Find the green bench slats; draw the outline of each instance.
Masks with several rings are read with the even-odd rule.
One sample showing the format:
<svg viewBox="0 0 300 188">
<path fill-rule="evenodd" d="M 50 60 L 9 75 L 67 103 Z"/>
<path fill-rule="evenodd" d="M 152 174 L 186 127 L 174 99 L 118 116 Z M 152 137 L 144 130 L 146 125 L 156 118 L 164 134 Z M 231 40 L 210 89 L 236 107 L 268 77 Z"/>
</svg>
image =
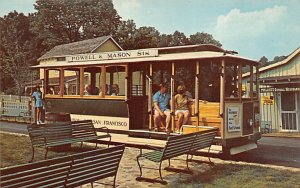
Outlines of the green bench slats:
<svg viewBox="0 0 300 188">
<path fill-rule="evenodd" d="M 210 146 L 211 146 L 215 136 L 216 136 L 218 130 L 213 129 L 212 131 L 207 133 L 202 133 L 201 135 L 201 132 L 199 133 L 195 139 L 195 140 L 191 148 L 191 153 L 196 152 L 194 151 L 200 150 L 205 148 L 209 148 L 210 150 Z"/>
<path fill-rule="evenodd" d="M 113 186 L 115 186 L 115 182 L 119 164 L 125 148 L 124 144 L 119 146 L 103 149 L 98 149 L 81 153 L 63 157 L 26 164 L 0 169 L 0 188 L 7 188 L 9 187 L 14 188 L 18 187 L 27 188 L 46 187 L 44 188 L 63 187 L 73 187 L 83 185 L 87 183 L 91 183 L 97 180 L 103 179 L 107 177 L 114 177 L 114 181 Z"/>
<path fill-rule="evenodd" d="M 218 132 L 218 128 L 209 128 L 208 130 L 182 135 L 169 137 L 165 146 L 163 150 L 159 151 L 158 150 L 146 153 L 143 154 L 141 149 L 140 155 L 137 156 L 137 161 L 140 171 L 140 176 L 135 179 L 140 180 L 154 181 L 150 179 L 142 177 L 142 166 L 139 161 L 140 158 L 145 158 L 151 161 L 159 163 L 159 168 L 158 168 L 161 180 L 160 183 L 167 184 L 167 182 L 163 180 L 161 173 L 161 166 L 164 159 L 169 161 L 169 168 L 170 166 L 170 161 L 172 158 L 180 156 L 185 154 L 187 155 L 186 160 L 187 170 L 188 168 L 188 155 L 194 155 L 195 151 L 209 147 L 209 152 L 214 138 Z"/>
<path fill-rule="evenodd" d="M 86 154 L 81 157 L 74 156 L 73 160 L 73 164 L 67 178 L 66 187 L 73 187 L 81 185 L 87 183 L 92 182 L 96 180 L 114 176 L 114 182 L 113 186 L 115 186 L 115 182 L 119 164 L 123 154 L 125 147 L 123 144 L 122 146 L 118 146 L 110 148 L 106 148 L 110 152 L 100 152 L 102 151 L 93 152 L 93 151 Z"/>
<path fill-rule="evenodd" d="M 39 162 L 11 167 L 5 168 L 0 170 L 0 187 L 38 187 L 51 184 L 53 188 L 54 187 L 63 187 L 64 182 L 67 175 L 72 162 L 67 156 L 62 158 L 52 159 L 51 160 Z"/>
<path fill-rule="evenodd" d="M 27 127 L 31 141 L 32 145 L 32 161 L 34 157 L 34 147 L 42 147 L 46 148 L 45 159 L 47 158 L 48 147 L 52 147 L 75 143 L 77 142 L 81 142 L 81 148 L 83 142 L 94 141 L 100 139 L 109 138 L 109 142 L 111 140 L 111 136 L 108 132 L 108 129 L 106 128 L 107 132 L 106 134 L 98 135 L 91 120 L 86 120 L 82 121 L 75 121 L 68 123 L 62 124 L 56 125 L 58 124 L 50 125 L 30 125 Z M 96 145 L 97 148 L 97 142 Z"/>
</svg>

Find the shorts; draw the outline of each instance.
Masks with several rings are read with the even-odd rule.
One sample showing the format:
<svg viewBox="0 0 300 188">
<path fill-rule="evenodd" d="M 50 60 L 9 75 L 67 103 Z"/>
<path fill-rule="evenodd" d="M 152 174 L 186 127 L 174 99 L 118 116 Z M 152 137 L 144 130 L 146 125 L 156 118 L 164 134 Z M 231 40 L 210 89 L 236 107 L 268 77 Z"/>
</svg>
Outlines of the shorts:
<svg viewBox="0 0 300 188">
<path fill-rule="evenodd" d="M 184 113 L 189 112 L 189 110 L 176 110 L 175 112 L 175 116 L 179 115 L 177 114 L 180 113 L 186 114 Z"/>
</svg>

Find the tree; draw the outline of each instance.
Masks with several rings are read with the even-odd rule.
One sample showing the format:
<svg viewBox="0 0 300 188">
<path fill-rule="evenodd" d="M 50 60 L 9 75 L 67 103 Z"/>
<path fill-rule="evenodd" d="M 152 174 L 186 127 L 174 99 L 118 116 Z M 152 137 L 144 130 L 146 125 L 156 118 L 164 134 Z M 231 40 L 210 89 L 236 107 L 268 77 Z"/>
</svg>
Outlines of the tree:
<svg viewBox="0 0 300 188">
<path fill-rule="evenodd" d="M 37 57 L 40 55 L 35 53 L 33 49 L 36 45 L 35 46 L 34 34 L 29 30 L 30 24 L 30 19 L 23 14 L 15 11 L 5 15 L 3 19 L 1 18 L 1 35 L 0 51 L 1 55 L 0 59 L 1 65 L 1 76 L 3 72 L 3 76 L 1 78 L 3 85 L 3 90 L 6 90 L 6 93 L 15 94 L 21 95 L 23 92 L 24 84 L 30 80 L 30 73 L 29 66 L 35 64 Z"/>
<path fill-rule="evenodd" d="M 117 41 L 119 45 L 121 45 L 123 49 L 133 49 L 135 45 L 135 39 L 134 37 L 137 30 L 136 27 L 136 25 L 133 20 L 128 20 L 126 21 L 122 21 L 119 25 L 117 29 L 117 31 L 114 36 L 115 40 Z"/>
<path fill-rule="evenodd" d="M 173 36 L 169 34 L 167 35 L 168 34 L 163 34 L 159 36 L 158 46 L 161 47 L 166 47 L 171 46 L 171 41 L 172 43 Z"/>
<path fill-rule="evenodd" d="M 261 63 L 261 67 L 266 66 L 268 63 L 268 58 L 264 56 L 260 58 L 259 62 Z"/>
<path fill-rule="evenodd" d="M 116 31 L 117 27 L 120 22 L 120 18 L 113 6 L 112 0 L 41 0 L 37 0 L 35 6 L 37 11 L 34 15 L 35 17 L 32 23 L 32 29 L 43 42 L 46 47 L 46 51 L 55 46 L 60 44 L 73 42 L 86 39 L 107 35 L 113 35 Z"/>
<path fill-rule="evenodd" d="M 133 48 L 132 49 L 146 48 L 150 48 L 157 47 L 158 42 L 159 38 L 159 32 L 153 27 L 145 27 L 145 26 L 137 29 L 135 33 L 133 39 L 134 37 L 135 44 Z"/>
<path fill-rule="evenodd" d="M 201 32 L 202 33 L 198 32 L 196 34 L 190 35 L 190 39 L 189 40 L 190 44 L 211 44 L 221 47 L 222 45 L 219 41 L 215 40 L 212 35 L 207 33 Z"/>
<path fill-rule="evenodd" d="M 176 46 L 187 45 L 189 44 L 189 40 L 188 39 L 183 32 L 175 31 L 173 34 L 172 39 L 169 46 Z"/>
</svg>

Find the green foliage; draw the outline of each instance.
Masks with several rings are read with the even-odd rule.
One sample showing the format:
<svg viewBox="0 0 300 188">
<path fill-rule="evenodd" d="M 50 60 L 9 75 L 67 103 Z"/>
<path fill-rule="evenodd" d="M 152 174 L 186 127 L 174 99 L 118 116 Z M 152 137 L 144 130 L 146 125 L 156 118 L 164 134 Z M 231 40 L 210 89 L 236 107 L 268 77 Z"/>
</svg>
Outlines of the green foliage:
<svg viewBox="0 0 300 188">
<path fill-rule="evenodd" d="M 190 44 L 211 44 L 221 47 L 222 45 L 219 41 L 215 40 L 212 35 L 207 33 L 201 32 L 202 33 L 198 32 L 196 34 L 190 35 L 190 40 L 189 38 Z"/>
<path fill-rule="evenodd" d="M 0 51 L 1 55 L 0 59 L 1 63 L 1 74 L 4 74 L 1 77 L 2 86 L 1 90 L 8 90 L 8 94 L 17 94 L 21 95 L 23 92 L 24 84 L 30 80 L 30 73 L 29 66 L 34 64 L 39 54 L 34 50 L 36 46 L 35 44 L 34 35 L 30 30 L 30 19 L 22 14 L 15 11 L 5 16 L 1 21 L 1 38 Z"/>
<path fill-rule="evenodd" d="M 145 26 L 137 28 L 133 20 L 122 21 L 116 10 L 114 8 L 112 0 L 36 0 L 35 6 L 36 12 L 27 16 L 16 12 L 12 12 L 2 18 L 0 17 L 1 34 L 0 55 L 1 68 L 0 73 L 1 73 L 0 90 L 4 91 L 8 94 L 21 94 L 24 89 L 24 84 L 30 80 L 30 73 L 29 66 L 37 64 L 37 58 L 55 46 L 60 44 L 64 44 L 106 35 L 112 35 L 117 42 L 122 46 L 124 50 L 159 47 L 175 46 L 193 44 L 214 44 L 221 47 L 220 42 L 214 39 L 211 34 L 203 33 L 197 33 L 188 37 L 182 32 L 176 31 L 172 34 L 160 34 L 156 28 Z M 183 75 L 191 75 L 191 70 L 187 67 L 181 67 L 176 73 L 180 81 L 192 84 L 193 78 Z M 166 72 L 164 80 L 170 75 Z"/>
<path fill-rule="evenodd" d="M 298 179 L 300 178 L 299 172 L 295 172 L 287 170 L 277 169 L 259 166 L 231 164 L 217 164 L 214 168 L 210 170 L 206 170 L 202 173 L 196 173 L 192 176 L 187 176 L 187 178 L 178 180 L 177 182 L 173 182 L 167 187 L 203 187 L 207 188 L 214 187 L 229 187 L 227 188 L 236 187 L 250 187 L 248 188 L 257 187 L 295 187 L 295 188 L 300 186 Z"/>
<path fill-rule="evenodd" d="M 273 59 L 273 61 L 268 61 L 268 59 L 264 56 L 260 58 L 259 62 L 261 63 L 260 67 L 268 66 L 269 65 L 282 61 L 288 57 L 286 56 L 275 56 Z"/>
<path fill-rule="evenodd" d="M 46 47 L 46 51 L 59 44 L 74 42 L 84 39 L 88 39 L 101 36 L 111 35 L 115 33 L 120 22 L 120 18 L 113 6 L 112 0 L 41 0 L 37 0 L 35 6 L 37 11 L 34 15 L 34 19 L 32 23 L 32 30 L 37 34 L 39 39 L 41 39 Z"/>
<path fill-rule="evenodd" d="M 122 21 L 119 25 L 117 29 L 117 31 L 114 36 L 114 38 L 123 48 L 124 49 L 134 49 L 135 45 L 135 41 L 134 37 L 137 30 L 136 27 L 136 25 L 133 20 L 128 20 L 126 21 Z"/>
</svg>

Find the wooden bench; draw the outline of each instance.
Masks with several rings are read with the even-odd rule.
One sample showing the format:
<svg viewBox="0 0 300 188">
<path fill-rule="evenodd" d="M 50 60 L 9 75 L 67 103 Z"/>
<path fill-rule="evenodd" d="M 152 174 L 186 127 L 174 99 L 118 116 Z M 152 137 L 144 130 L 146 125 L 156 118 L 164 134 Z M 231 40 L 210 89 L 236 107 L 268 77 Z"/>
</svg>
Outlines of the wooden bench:
<svg viewBox="0 0 300 188">
<path fill-rule="evenodd" d="M 189 154 L 191 155 L 191 159 L 188 160 L 190 161 L 197 162 L 197 161 L 192 159 L 193 157 L 193 155 L 195 155 L 197 151 L 208 148 L 208 153 L 210 152 L 211 146 L 213 143 L 214 139 L 218 132 L 218 128 L 212 127 L 208 128 L 207 126 L 206 128 L 208 130 L 204 130 L 202 131 L 196 132 L 196 136 L 192 146 L 191 147 Z M 209 154 L 208 157 L 210 164 L 213 164 L 210 159 Z M 205 128 L 203 127 L 201 126 L 200 128 Z"/>
<path fill-rule="evenodd" d="M 209 126 L 219 128 L 219 130 L 217 134 L 219 137 L 221 134 L 221 128 L 222 118 L 219 111 L 220 109 L 220 103 L 216 102 L 209 102 L 199 101 L 199 113 L 200 111 L 199 118 L 199 125 L 202 126 Z M 193 125 L 195 126 L 198 125 L 198 119 L 195 115 L 195 105 L 194 103 L 190 103 L 189 105 L 189 109 L 191 116 L 188 122 L 188 125 Z M 175 126 L 178 127 L 178 119 L 179 118 L 175 117 Z M 191 126 L 191 130 L 190 131 L 185 129 L 186 133 L 192 132 L 196 132 L 195 131 Z"/>
<path fill-rule="evenodd" d="M 50 147 L 61 146 L 74 143 L 81 142 L 81 148 L 83 143 L 84 142 L 93 141 L 106 138 L 109 138 L 109 141 L 111 141 L 111 136 L 108 131 L 107 127 L 102 127 L 102 129 L 106 129 L 106 133 L 101 135 L 97 135 L 97 133 L 93 124 L 90 120 L 83 121 L 76 121 L 69 123 L 62 124 L 36 125 L 28 125 L 27 128 L 30 138 L 32 145 L 32 157 L 31 162 L 34 158 L 34 147 L 44 147 L 46 150 L 45 155 L 45 159 L 47 159 L 48 148 Z M 97 148 L 97 142 L 96 145 Z"/>
<path fill-rule="evenodd" d="M 93 186 L 93 182 L 109 177 L 114 177 L 113 183 L 113 187 L 115 187 L 116 178 L 118 169 L 125 147 L 124 145 L 102 149 L 98 149 L 77 154 L 68 156 L 45 160 L 37 162 L 0 169 L 0 187 L 4 188 L 25 187 L 30 188 L 43 187 L 47 188 L 60 187 L 73 187 L 83 185 L 89 183 Z"/>
<path fill-rule="evenodd" d="M 169 162 L 169 167 L 170 165 L 170 159 L 176 157 L 186 154 L 187 154 L 186 164 L 188 170 L 188 154 L 193 143 L 195 138 L 196 134 L 192 133 L 190 134 L 182 135 L 169 137 L 165 146 L 162 150 L 148 146 L 150 149 L 154 149 L 155 150 L 150 152 L 143 154 L 141 148 L 140 153 L 137 157 L 137 161 L 140 171 L 140 176 L 135 179 L 138 181 L 144 180 L 146 181 L 155 182 L 155 180 L 143 177 L 142 176 L 142 168 L 146 168 L 140 164 L 139 160 L 140 158 L 144 158 L 153 162 L 159 163 L 159 168 L 158 168 L 160 177 L 161 181 L 156 181 L 163 184 L 167 184 L 167 182 L 163 180 L 161 172 L 161 166 L 163 161 L 168 160 Z M 147 169 L 151 169 L 153 168 L 149 168 Z"/>
<path fill-rule="evenodd" d="M 217 128 L 211 128 L 203 131 L 187 134 L 177 136 L 173 136 L 169 137 L 165 146 L 162 150 L 148 146 L 149 148 L 155 150 L 150 152 L 143 154 L 141 148 L 140 153 L 137 157 L 137 161 L 140 171 L 140 176 L 136 178 L 137 182 L 143 180 L 153 182 L 158 182 L 163 184 L 167 184 L 167 182 L 163 180 L 161 172 L 161 166 L 163 161 L 168 160 L 168 167 L 165 169 L 169 169 L 171 164 L 170 159 L 186 154 L 186 162 L 187 170 L 189 170 L 188 161 L 189 163 L 189 155 L 194 155 L 196 151 L 209 147 L 209 149 L 218 130 Z M 142 168 L 146 168 L 140 164 L 139 159 L 144 158 L 153 162 L 159 163 L 159 169 L 158 167 L 160 177 L 160 181 L 148 178 L 142 177 Z M 152 167 L 147 169 L 153 169 Z"/>
</svg>

